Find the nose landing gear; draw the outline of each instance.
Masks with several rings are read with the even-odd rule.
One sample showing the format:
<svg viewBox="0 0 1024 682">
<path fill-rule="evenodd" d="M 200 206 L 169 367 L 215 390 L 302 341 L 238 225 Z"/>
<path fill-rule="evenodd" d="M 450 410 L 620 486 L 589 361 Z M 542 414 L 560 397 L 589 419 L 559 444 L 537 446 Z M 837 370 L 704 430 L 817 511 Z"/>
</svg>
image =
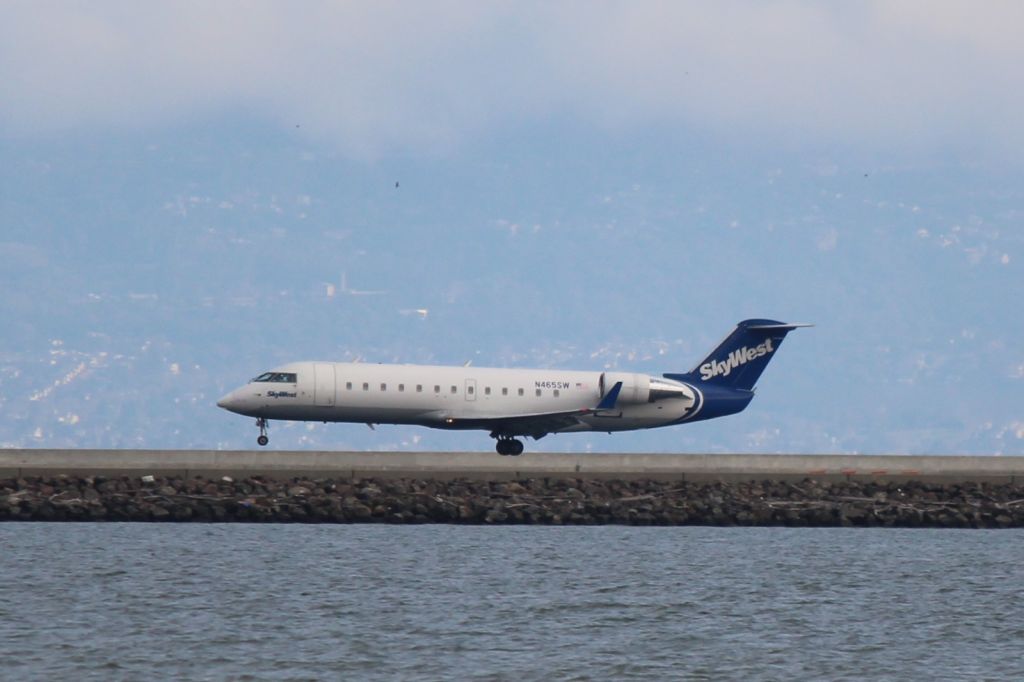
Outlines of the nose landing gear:
<svg viewBox="0 0 1024 682">
<path fill-rule="evenodd" d="M 523 442 L 510 436 L 499 435 L 494 437 L 496 438 L 496 449 L 497 453 L 504 456 L 506 455 L 517 456 L 523 453 L 524 447 Z"/>
<path fill-rule="evenodd" d="M 256 424 L 260 431 L 260 435 L 257 439 L 257 443 L 261 446 L 265 446 L 269 443 L 269 439 L 266 434 L 268 427 L 268 419 L 261 417 L 256 419 Z"/>
</svg>

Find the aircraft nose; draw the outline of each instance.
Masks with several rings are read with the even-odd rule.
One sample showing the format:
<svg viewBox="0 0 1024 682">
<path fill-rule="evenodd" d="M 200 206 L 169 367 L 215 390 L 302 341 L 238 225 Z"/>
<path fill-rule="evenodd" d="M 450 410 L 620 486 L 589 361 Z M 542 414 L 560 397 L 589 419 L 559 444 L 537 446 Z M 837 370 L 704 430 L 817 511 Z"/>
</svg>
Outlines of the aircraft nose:
<svg viewBox="0 0 1024 682">
<path fill-rule="evenodd" d="M 232 391 L 219 399 L 216 403 L 218 407 L 231 411 L 237 406 L 237 398 L 234 391 Z"/>
</svg>

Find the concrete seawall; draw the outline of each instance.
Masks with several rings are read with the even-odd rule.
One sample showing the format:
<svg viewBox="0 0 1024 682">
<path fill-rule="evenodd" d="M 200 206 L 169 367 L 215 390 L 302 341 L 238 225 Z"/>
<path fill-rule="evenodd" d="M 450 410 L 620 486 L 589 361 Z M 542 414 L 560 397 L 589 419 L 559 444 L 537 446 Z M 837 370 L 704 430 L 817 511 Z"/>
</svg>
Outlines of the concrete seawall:
<svg viewBox="0 0 1024 682">
<path fill-rule="evenodd" d="M 462 479 L 503 481 L 536 478 L 710 481 L 795 480 L 900 482 L 912 480 L 941 483 L 991 482 L 996 483 L 1024 483 L 1024 457 L 982 456 L 814 455 L 668 454 L 562 454 L 528 453 L 519 457 L 503 457 L 490 452 L 353 452 L 297 451 L 0 449 L 0 479 L 34 476 L 134 476 L 153 475 L 171 477 L 260 476 L 273 479 L 310 478 L 355 478 L 447 480 Z"/>
</svg>

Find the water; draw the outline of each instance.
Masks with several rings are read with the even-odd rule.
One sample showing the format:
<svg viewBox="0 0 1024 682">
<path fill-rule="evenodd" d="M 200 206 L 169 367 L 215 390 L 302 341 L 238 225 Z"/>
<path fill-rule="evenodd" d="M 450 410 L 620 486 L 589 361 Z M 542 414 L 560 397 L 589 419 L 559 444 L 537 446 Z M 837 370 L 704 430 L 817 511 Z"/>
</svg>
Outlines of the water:
<svg viewBox="0 0 1024 682">
<path fill-rule="evenodd" d="M 54 678 L 262 680 L 341 679 L 508 680 L 751 679 L 1024 679 L 1024 532 L 863 529 L 544 527 L 29 524 L 0 524 L 0 677 L 5 680 Z"/>
</svg>

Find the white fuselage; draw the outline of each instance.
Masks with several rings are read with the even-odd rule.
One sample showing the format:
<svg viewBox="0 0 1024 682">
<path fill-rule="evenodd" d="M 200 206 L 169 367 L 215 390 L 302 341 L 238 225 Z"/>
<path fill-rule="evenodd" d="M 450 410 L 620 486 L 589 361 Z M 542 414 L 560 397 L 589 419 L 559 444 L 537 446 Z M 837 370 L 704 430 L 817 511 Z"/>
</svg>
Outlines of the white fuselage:
<svg viewBox="0 0 1024 682">
<path fill-rule="evenodd" d="M 409 424 L 448 429 L 485 429 L 504 418 L 520 419 L 532 415 L 553 415 L 581 411 L 568 420 L 553 424 L 547 432 L 592 431 L 618 431 L 656 427 L 692 418 L 701 407 L 700 392 L 688 384 L 640 374 L 582 371 L 318 362 L 301 362 L 285 365 L 263 375 L 273 380 L 254 380 L 223 397 L 217 405 L 234 412 L 258 418 L 334 422 Z M 624 383 L 613 410 L 592 410 L 615 381 Z M 527 428 L 519 435 L 533 435 Z"/>
</svg>

